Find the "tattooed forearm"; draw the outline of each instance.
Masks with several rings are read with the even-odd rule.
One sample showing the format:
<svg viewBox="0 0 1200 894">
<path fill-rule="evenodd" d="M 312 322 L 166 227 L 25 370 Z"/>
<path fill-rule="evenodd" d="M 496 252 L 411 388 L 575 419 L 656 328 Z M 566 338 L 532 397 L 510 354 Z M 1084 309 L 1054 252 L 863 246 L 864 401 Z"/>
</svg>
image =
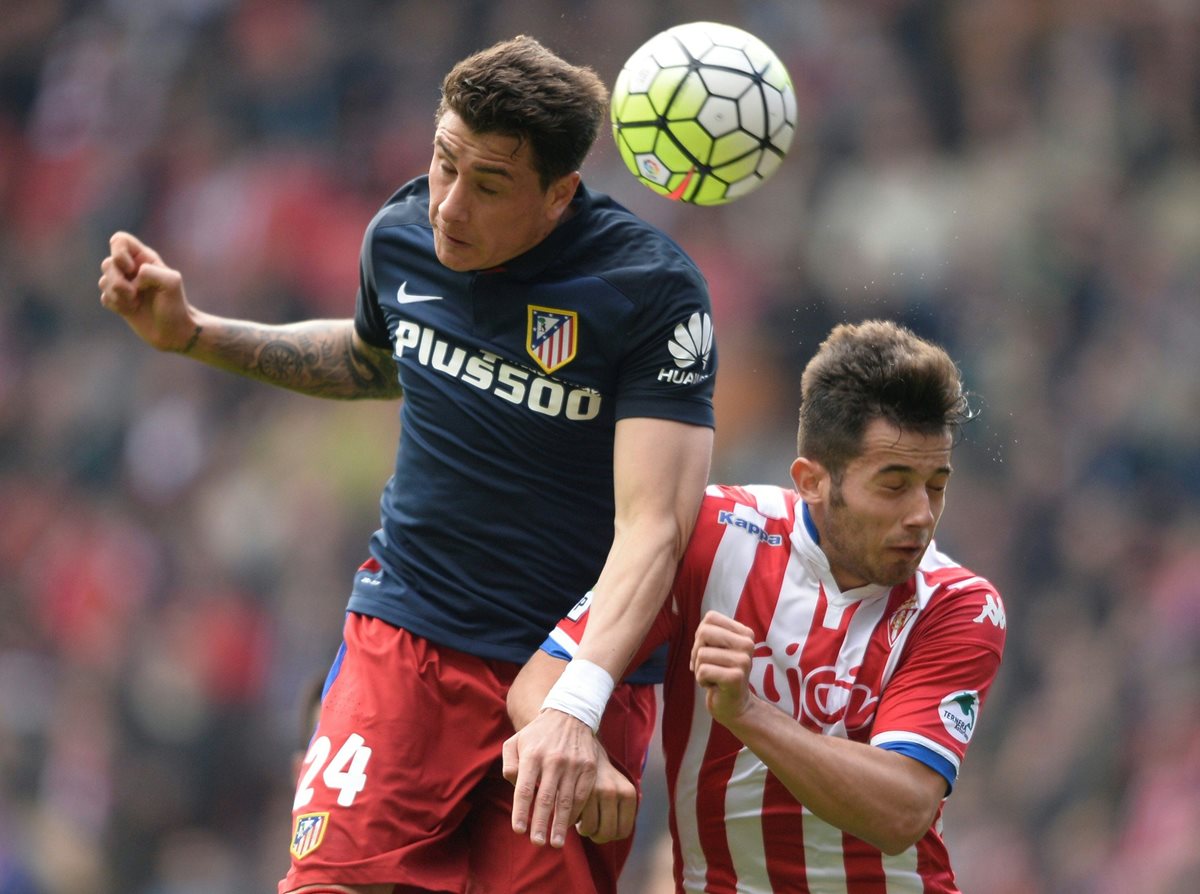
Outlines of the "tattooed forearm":
<svg viewBox="0 0 1200 894">
<path fill-rule="evenodd" d="M 372 347 L 365 347 L 361 351 L 355 339 L 351 338 L 348 348 L 348 369 L 362 396 L 387 397 L 401 397 L 402 390 L 398 380 L 398 370 L 394 358 L 390 352 Z"/>
<path fill-rule="evenodd" d="M 196 325 L 193 332 L 188 341 L 184 346 L 180 353 L 187 355 L 194 348 L 200 337 L 204 329 L 199 325 Z"/>
<path fill-rule="evenodd" d="M 262 346 L 257 355 L 257 364 L 258 377 L 270 382 L 288 387 L 302 388 L 305 380 L 306 363 L 300 348 L 290 340 L 276 339 Z"/>
<path fill-rule="evenodd" d="M 216 329 L 206 341 L 205 359 L 212 364 L 261 381 L 311 395 L 336 399 L 394 398 L 402 395 L 394 360 L 388 351 L 364 345 L 355 338 L 352 320 L 306 322 L 284 326 L 265 326 L 251 323 L 227 322 Z"/>
</svg>

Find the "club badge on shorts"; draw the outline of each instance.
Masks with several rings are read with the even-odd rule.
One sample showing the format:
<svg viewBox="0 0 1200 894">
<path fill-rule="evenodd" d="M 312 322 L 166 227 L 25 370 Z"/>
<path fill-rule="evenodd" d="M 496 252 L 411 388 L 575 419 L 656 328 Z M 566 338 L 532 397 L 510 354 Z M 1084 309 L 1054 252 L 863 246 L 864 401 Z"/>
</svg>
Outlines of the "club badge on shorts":
<svg viewBox="0 0 1200 894">
<path fill-rule="evenodd" d="M 527 351 L 545 373 L 551 373 L 570 362 L 576 356 L 578 324 L 578 316 L 576 312 L 530 305 L 528 309 Z"/>
<path fill-rule="evenodd" d="M 302 814 L 297 816 L 294 823 L 294 830 L 290 847 L 291 854 L 297 860 L 301 860 L 319 847 L 323 840 L 328 824 L 329 812 Z"/>
</svg>

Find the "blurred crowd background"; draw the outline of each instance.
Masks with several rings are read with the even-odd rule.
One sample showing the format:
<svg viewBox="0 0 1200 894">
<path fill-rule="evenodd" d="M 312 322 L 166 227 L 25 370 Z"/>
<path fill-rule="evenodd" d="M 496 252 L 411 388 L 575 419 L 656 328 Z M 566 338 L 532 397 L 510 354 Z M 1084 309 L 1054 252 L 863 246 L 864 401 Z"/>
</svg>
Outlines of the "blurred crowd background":
<svg viewBox="0 0 1200 894">
<path fill-rule="evenodd" d="M 685 20 L 723 20 L 763 36 L 786 62 L 797 90 L 800 126 L 790 155 L 770 185 L 723 209 L 680 206 L 653 195 L 626 174 L 606 133 L 584 170 L 585 180 L 667 229 L 697 258 L 711 282 L 721 353 L 715 481 L 784 483 L 793 448 L 800 369 L 833 323 L 892 316 L 951 348 L 982 411 L 960 447 L 939 546 L 998 585 L 1008 604 L 1008 654 L 945 818 L 963 890 L 976 894 L 1194 892 L 1200 863 L 1200 12 L 1197 0 L 657 0 L 94 0 L 0 0 L 0 894 L 234 894 L 271 890 L 286 866 L 293 755 L 305 738 L 301 695 L 334 655 L 352 571 L 364 556 L 397 436 L 396 406 L 303 399 L 151 351 L 98 303 L 96 281 L 111 231 L 134 230 L 183 271 L 191 300 L 207 310 L 271 322 L 352 314 L 361 232 L 394 187 L 426 169 L 440 77 L 463 54 L 524 31 L 612 82 L 625 58 L 652 33 Z M 628 894 L 661 894 L 664 795 L 653 761 Z"/>
</svg>

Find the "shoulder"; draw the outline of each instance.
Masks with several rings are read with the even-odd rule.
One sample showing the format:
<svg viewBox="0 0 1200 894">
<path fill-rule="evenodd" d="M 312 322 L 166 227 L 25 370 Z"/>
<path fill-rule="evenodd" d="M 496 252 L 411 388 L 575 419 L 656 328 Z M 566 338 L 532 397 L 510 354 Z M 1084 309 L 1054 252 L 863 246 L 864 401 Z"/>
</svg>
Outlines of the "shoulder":
<svg viewBox="0 0 1200 894">
<path fill-rule="evenodd" d="M 752 509 L 767 518 L 790 521 L 794 519 L 797 502 L 797 495 L 795 491 L 774 485 L 758 484 L 735 485 L 713 484 L 706 488 L 703 502 L 715 505 L 742 506 Z"/>
<path fill-rule="evenodd" d="M 1004 602 L 996 586 L 988 579 L 959 564 L 931 544 L 917 574 L 917 596 L 928 620 L 955 627 L 991 644 L 994 648 L 1002 649 L 1007 629 L 1007 617 Z"/>
<path fill-rule="evenodd" d="M 408 182 L 391 195 L 376 214 L 370 225 L 370 231 L 397 226 L 416 225 L 429 229 L 428 209 L 429 205 L 428 180 L 426 176 L 420 176 Z"/>
<path fill-rule="evenodd" d="M 781 545 L 794 524 L 797 502 L 796 492 L 772 485 L 747 485 L 737 486 L 715 484 L 706 489 L 696 527 L 717 530 L 731 527 L 762 538 L 771 545 Z"/>
<path fill-rule="evenodd" d="M 700 288 L 707 292 L 707 286 L 698 266 L 680 245 L 663 231 L 633 213 L 604 193 L 586 191 L 577 217 L 581 237 L 576 244 L 580 260 L 585 260 L 615 287 L 632 292 L 645 289 Z"/>
</svg>

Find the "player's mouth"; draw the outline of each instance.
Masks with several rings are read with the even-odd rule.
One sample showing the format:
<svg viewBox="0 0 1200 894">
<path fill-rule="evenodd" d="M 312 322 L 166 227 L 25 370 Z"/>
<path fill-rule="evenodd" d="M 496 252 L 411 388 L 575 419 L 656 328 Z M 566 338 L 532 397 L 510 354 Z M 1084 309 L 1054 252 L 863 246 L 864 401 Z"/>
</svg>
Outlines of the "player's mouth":
<svg viewBox="0 0 1200 894">
<path fill-rule="evenodd" d="M 458 246 L 469 246 L 468 242 L 460 238 L 457 238 L 449 233 L 443 228 L 439 226 L 439 232 L 443 239 L 452 244 Z"/>
</svg>

